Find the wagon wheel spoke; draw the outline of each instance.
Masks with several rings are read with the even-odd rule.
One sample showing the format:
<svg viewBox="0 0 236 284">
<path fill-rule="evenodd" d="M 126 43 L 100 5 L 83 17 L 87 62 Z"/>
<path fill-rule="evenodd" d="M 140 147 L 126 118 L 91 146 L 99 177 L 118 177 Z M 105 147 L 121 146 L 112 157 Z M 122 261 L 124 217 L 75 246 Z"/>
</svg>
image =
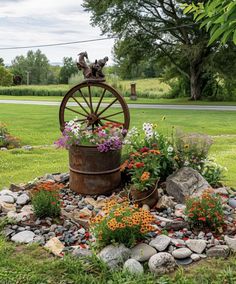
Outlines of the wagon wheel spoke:
<svg viewBox="0 0 236 284">
<path fill-rule="evenodd" d="M 98 117 L 108 109 L 117 101 L 118 101 L 118 98 L 115 99 L 106 107 L 100 112 L 97 114 Z"/>
<path fill-rule="evenodd" d="M 83 111 L 89 115 L 89 113 L 79 101 L 73 96 L 72 95 L 73 100 L 80 106 Z"/>
<path fill-rule="evenodd" d="M 86 119 L 77 119 L 73 120 L 76 122 L 80 122 L 83 123 L 87 121 Z"/>
<path fill-rule="evenodd" d="M 122 114 L 124 112 L 122 111 L 109 115 L 102 117 L 100 117 L 100 119 L 104 119 L 118 115 L 118 114 Z"/>
<path fill-rule="evenodd" d="M 81 115 L 82 116 L 86 117 L 86 118 L 88 117 L 84 114 L 72 109 L 68 107 L 65 107 L 65 109 L 66 109 L 73 112 Z"/>
<path fill-rule="evenodd" d="M 102 127 L 104 124 L 99 120 L 98 119 L 98 125 L 99 123 Z"/>
<path fill-rule="evenodd" d="M 89 84 L 88 88 L 89 94 L 89 100 L 91 113 L 94 113 L 92 101 L 91 87 Z"/>
<path fill-rule="evenodd" d="M 104 89 L 104 90 L 101 97 L 100 98 L 97 106 L 95 112 L 96 115 L 98 111 L 98 110 L 105 95 L 106 89 Z"/>
<path fill-rule="evenodd" d="M 109 119 L 103 118 L 103 120 L 114 123 L 123 125 L 125 124 L 118 121 L 116 121 Z"/>
<path fill-rule="evenodd" d="M 84 100 L 88 107 L 89 109 L 90 107 L 90 106 L 86 98 L 82 92 L 80 88 L 79 90 L 80 94 Z"/>
</svg>

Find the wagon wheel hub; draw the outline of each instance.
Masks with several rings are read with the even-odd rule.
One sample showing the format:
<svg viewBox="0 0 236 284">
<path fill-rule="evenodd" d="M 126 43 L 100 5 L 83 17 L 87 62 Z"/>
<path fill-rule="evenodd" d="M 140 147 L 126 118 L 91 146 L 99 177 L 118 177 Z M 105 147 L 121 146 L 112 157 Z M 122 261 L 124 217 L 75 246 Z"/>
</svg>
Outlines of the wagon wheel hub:
<svg viewBox="0 0 236 284">
<path fill-rule="evenodd" d="M 95 114 L 93 113 L 87 116 L 88 124 L 88 125 L 92 125 L 98 122 L 98 116 Z"/>
</svg>

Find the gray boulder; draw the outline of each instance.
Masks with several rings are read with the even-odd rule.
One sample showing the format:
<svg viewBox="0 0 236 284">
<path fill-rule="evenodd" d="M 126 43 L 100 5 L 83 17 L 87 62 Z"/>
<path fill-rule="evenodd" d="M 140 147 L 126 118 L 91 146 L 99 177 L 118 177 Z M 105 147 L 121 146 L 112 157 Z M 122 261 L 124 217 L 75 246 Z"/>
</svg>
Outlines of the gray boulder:
<svg viewBox="0 0 236 284">
<path fill-rule="evenodd" d="M 157 275 L 160 275 L 168 273 L 173 272 L 176 266 L 176 262 L 172 255 L 168 253 L 164 252 L 160 252 L 152 256 L 149 260 L 148 265 L 151 272 Z"/>
<path fill-rule="evenodd" d="M 120 265 L 124 263 L 130 256 L 131 254 L 131 250 L 124 246 L 124 244 L 120 244 L 116 246 L 112 245 L 109 245 L 102 249 L 100 253 L 98 255 L 99 258 L 103 261 L 112 269 L 116 268 Z"/>
<path fill-rule="evenodd" d="M 208 257 L 214 257 L 219 258 L 217 257 L 227 258 L 227 257 L 229 254 L 230 250 L 228 246 L 226 245 L 219 245 L 215 246 L 206 251 Z"/>
<path fill-rule="evenodd" d="M 231 238 L 227 236 L 224 237 L 226 243 L 233 252 L 236 252 L 236 238 Z"/>
<path fill-rule="evenodd" d="M 131 258 L 132 258 L 138 261 L 145 261 L 149 260 L 152 255 L 156 254 L 157 251 L 151 246 L 147 244 L 143 243 L 140 243 L 131 249 Z"/>
<path fill-rule="evenodd" d="M 141 263 L 134 259 L 129 259 L 124 263 L 123 270 L 127 271 L 132 274 L 143 274 L 144 270 L 144 269 Z"/>
<path fill-rule="evenodd" d="M 35 235 L 32 231 L 28 231 L 26 230 L 21 232 L 20 232 L 13 236 L 11 239 L 13 242 L 22 243 L 27 243 L 25 244 L 31 243 L 33 242 Z"/>
<path fill-rule="evenodd" d="M 176 201 L 180 203 L 184 203 L 186 197 L 193 196 L 201 196 L 204 190 L 205 190 L 211 187 L 210 186 L 206 180 L 195 170 L 189 167 L 183 167 L 168 177 L 166 181 L 166 190 L 169 195 L 174 197 Z"/>
<path fill-rule="evenodd" d="M 149 245 L 153 247 L 159 251 L 163 251 L 167 248 L 171 241 L 171 238 L 165 235 L 160 235 L 158 236 L 149 243 Z"/>
<path fill-rule="evenodd" d="M 194 239 L 190 239 L 186 241 L 186 244 L 192 251 L 197 253 L 200 254 L 205 250 L 206 246 L 207 245 L 205 240 L 198 240 Z"/>
</svg>

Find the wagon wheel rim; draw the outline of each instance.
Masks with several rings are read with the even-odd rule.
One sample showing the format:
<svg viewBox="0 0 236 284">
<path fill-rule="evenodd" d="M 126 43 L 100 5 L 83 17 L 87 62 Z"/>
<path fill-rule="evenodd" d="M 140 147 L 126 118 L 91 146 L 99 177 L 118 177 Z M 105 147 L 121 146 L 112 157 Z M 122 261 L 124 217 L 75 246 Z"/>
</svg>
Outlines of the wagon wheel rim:
<svg viewBox="0 0 236 284">
<path fill-rule="evenodd" d="M 81 117 L 76 120 L 83 124 L 87 124 L 87 126 L 93 128 L 104 125 L 106 122 L 115 123 L 123 126 L 123 128 L 128 130 L 130 121 L 130 116 L 128 107 L 124 99 L 117 90 L 107 84 L 101 82 L 87 81 L 77 85 L 70 90 L 68 92 L 63 99 L 60 108 L 59 116 L 60 124 L 60 128 L 62 132 L 65 127 L 66 120 L 65 119 L 65 112 L 68 111 L 73 112 Z M 101 89 L 101 94 L 97 103 L 95 103 L 93 99 L 93 95 L 94 87 Z M 111 94 L 113 98 L 111 102 L 107 104 L 104 104 L 103 101 L 107 93 Z M 68 104 L 68 102 L 71 98 L 77 108 L 75 109 L 71 108 Z M 117 115 L 121 115 L 123 117 L 122 122 L 117 120 Z M 82 102 L 78 100 L 78 96 L 76 98 L 76 93 L 82 99 Z M 84 90 L 87 90 L 88 98 L 85 94 Z M 110 115 L 109 111 L 113 108 L 113 112 Z"/>
</svg>

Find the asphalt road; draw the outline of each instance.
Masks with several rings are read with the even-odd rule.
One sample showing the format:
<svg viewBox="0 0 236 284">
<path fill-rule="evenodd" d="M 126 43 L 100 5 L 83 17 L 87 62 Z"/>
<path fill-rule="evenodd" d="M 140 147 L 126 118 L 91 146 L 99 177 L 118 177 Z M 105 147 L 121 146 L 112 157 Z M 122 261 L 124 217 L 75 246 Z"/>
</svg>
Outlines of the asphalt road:
<svg viewBox="0 0 236 284">
<path fill-rule="evenodd" d="M 163 109 L 184 110 L 199 110 L 218 111 L 236 111 L 236 106 L 224 106 L 196 105 L 181 105 L 149 104 L 128 104 L 129 108 L 132 109 Z M 28 105 L 55 106 L 59 106 L 60 102 L 39 101 L 19 100 L 0 100 L 0 104 L 9 104 Z M 68 106 L 77 106 L 77 104 L 75 103 L 68 103 Z M 121 106 L 119 104 L 115 104 L 111 107 L 118 108 Z M 104 107 L 108 105 L 109 104 L 104 103 L 100 105 Z M 82 103 L 83 107 L 87 105 Z M 93 105 L 96 106 L 96 104 Z"/>
</svg>

